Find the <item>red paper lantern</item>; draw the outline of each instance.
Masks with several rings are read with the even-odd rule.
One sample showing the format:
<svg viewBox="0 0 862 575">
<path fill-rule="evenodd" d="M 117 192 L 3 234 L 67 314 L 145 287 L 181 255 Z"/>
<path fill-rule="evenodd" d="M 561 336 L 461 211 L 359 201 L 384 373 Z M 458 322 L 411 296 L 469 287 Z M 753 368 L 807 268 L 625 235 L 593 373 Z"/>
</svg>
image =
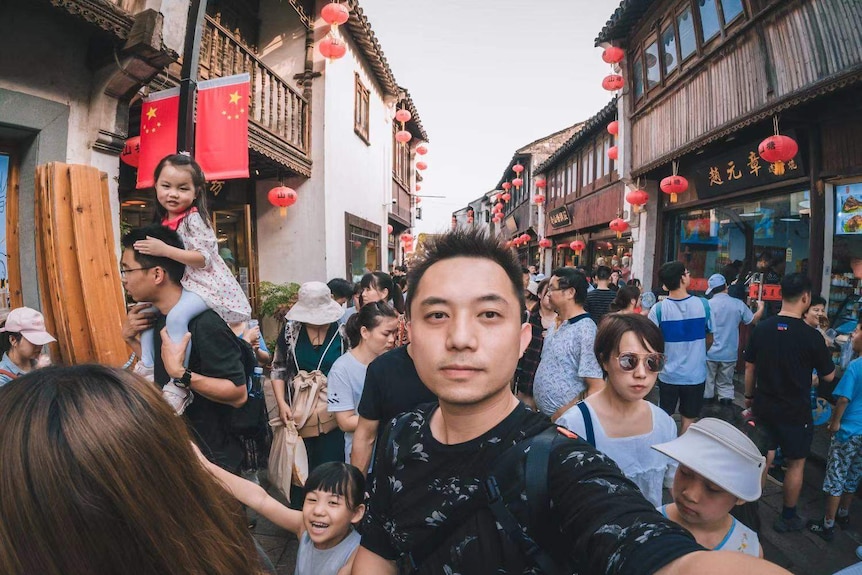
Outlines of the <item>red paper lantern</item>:
<svg viewBox="0 0 862 575">
<path fill-rule="evenodd" d="M 758 148 L 758 154 L 766 161 L 773 164 L 772 172 L 776 175 L 783 175 L 785 171 L 784 164 L 794 158 L 798 152 L 798 145 L 796 141 L 789 137 L 784 135 L 777 134 L 767 138 L 761 142 Z"/>
<path fill-rule="evenodd" d="M 515 178 L 512 180 L 512 184 L 516 189 L 520 189 L 523 183 L 523 179 L 519 177 L 520 178 Z"/>
<path fill-rule="evenodd" d="M 405 123 L 411 120 L 412 116 L 408 110 L 404 109 L 400 109 L 395 113 L 395 118 L 398 122 Z"/>
<path fill-rule="evenodd" d="M 509 202 L 511 199 L 511 194 L 507 192 L 501 195 L 501 200 L 502 198 L 503 202 Z"/>
<path fill-rule="evenodd" d="M 346 6 L 335 1 L 323 7 L 321 14 L 322 19 L 328 24 L 337 26 L 345 23 L 349 18 L 349 11 Z"/>
<path fill-rule="evenodd" d="M 495 213 L 502 212 L 503 210 L 503 205 L 502 203 L 498 203 L 494 205 L 493 210 Z"/>
<path fill-rule="evenodd" d="M 537 205 L 541 205 L 544 203 L 546 199 L 544 195 L 540 194 L 536 194 L 533 198 L 533 202 Z"/>
<path fill-rule="evenodd" d="M 286 216 L 286 208 L 294 204 L 297 200 L 297 192 L 291 188 L 284 186 L 279 186 L 270 190 L 268 194 L 268 200 L 272 205 L 280 208 L 280 214 L 282 217 Z"/>
<path fill-rule="evenodd" d="M 140 148 L 140 136 L 134 136 L 126 140 L 123 150 L 121 151 L 120 158 L 123 162 L 130 166 L 137 168 L 139 164 Z"/>
<path fill-rule="evenodd" d="M 547 183 L 545 179 L 539 179 L 535 181 L 535 185 L 537 189 L 545 189 L 547 184 Z"/>
<path fill-rule="evenodd" d="M 428 153 L 428 147 L 423 144 L 421 144 L 415 148 L 417 149 L 415 150 L 418 155 L 424 155 Z"/>
<path fill-rule="evenodd" d="M 467 220 L 467 224 L 473 224 L 474 222 L 474 218 L 472 215 L 468 215 Z"/>
<path fill-rule="evenodd" d="M 357 240 L 356 240 L 352 242 L 354 247 L 356 248 L 360 248 L 362 244 L 361 241 Z"/>
<path fill-rule="evenodd" d="M 551 240 L 546 238 L 542 238 L 538 243 L 541 248 L 545 248 L 546 249 L 551 247 L 552 246 L 552 242 Z"/>
<path fill-rule="evenodd" d="M 688 189 L 688 182 L 686 178 L 678 175 L 673 175 L 665 178 L 660 182 L 660 187 L 663 192 L 670 195 L 670 203 L 676 203 L 678 194 L 683 193 Z"/>
<path fill-rule="evenodd" d="M 617 160 L 618 158 L 618 147 L 616 146 L 610 146 L 608 149 L 607 153 L 608 157 L 612 160 Z"/>
<path fill-rule="evenodd" d="M 624 86 L 624 80 L 622 75 L 616 74 L 610 74 L 604 78 L 602 82 L 602 86 L 605 90 L 610 91 L 616 91 L 622 89 Z"/>
<path fill-rule="evenodd" d="M 609 64 L 614 64 L 618 63 L 622 61 L 625 55 L 624 49 L 614 46 L 610 46 L 604 49 L 602 56 L 603 61 Z"/>
<path fill-rule="evenodd" d="M 400 239 L 401 242 L 406 244 L 412 242 L 414 238 L 413 235 L 408 232 L 405 232 L 401 234 Z"/>
<path fill-rule="evenodd" d="M 421 197 L 415 196 L 414 197 L 414 203 L 418 205 L 419 204 L 421 203 L 422 199 Z"/>
<path fill-rule="evenodd" d="M 422 188 L 420 183 L 419 185 L 418 182 L 415 186 L 415 191 L 417 192 L 421 191 Z"/>
<path fill-rule="evenodd" d="M 320 53 L 326 58 L 333 60 L 342 58 L 346 53 L 346 46 L 343 41 L 331 35 L 328 35 L 320 42 L 319 47 Z"/>
<path fill-rule="evenodd" d="M 495 223 L 500 223 L 502 220 L 502 214 L 498 213 L 492 218 L 492 221 Z"/>
<path fill-rule="evenodd" d="M 517 164 L 513 166 L 512 170 L 517 174 L 521 174 L 524 170 L 524 166 L 520 164 Z"/>
<path fill-rule="evenodd" d="M 426 170 L 428 167 L 427 163 L 423 162 L 424 161 L 420 161 L 416 163 L 416 169 L 422 171 Z"/>
<path fill-rule="evenodd" d="M 649 196 L 647 192 L 641 189 L 636 189 L 631 191 L 626 194 L 625 199 L 627 202 L 635 207 L 635 212 L 641 211 L 640 207 L 646 204 L 649 200 Z"/>
<path fill-rule="evenodd" d="M 395 140 L 401 144 L 405 144 L 412 139 L 412 135 L 409 131 L 405 130 L 400 130 L 395 133 Z"/>
<path fill-rule="evenodd" d="M 512 184 L 508 182 L 504 182 L 502 185 L 502 189 L 505 191 L 511 190 Z"/>
<path fill-rule="evenodd" d="M 615 120 L 611 122 L 610 122 L 607 127 L 607 132 L 612 135 L 618 135 L 619 131 L 619 122 Z"/>
<path fill-rule="evenodd" d="M 387 234 L 391 235 L 393 232 L 393 226 L 391 225 L 387 225 Z"/>
<path fill-rule="evenodd" d="M 580 240 L 575 240 L 569 244 L 570 249 L 572 249 L 575 253 L 575 254 L 579 256 L 582 250 L 586 249 L 586 244 Z"/>
<path fill-rule="evenodd" d="M 629 224 L 624 220 L 620 218 L 614 218 L 609 224 L 609 228 L 614 231 L 615 231 L 618 239 L 621 238 L 622 233 L 629 229 Z"/>
<path fill-rule="evenodd" d="M 524 243 L 528 243 L 530 240 L 531 239 L 529 235 L 525 233 L 520 236 L 521 241 Z"/>
</svg>

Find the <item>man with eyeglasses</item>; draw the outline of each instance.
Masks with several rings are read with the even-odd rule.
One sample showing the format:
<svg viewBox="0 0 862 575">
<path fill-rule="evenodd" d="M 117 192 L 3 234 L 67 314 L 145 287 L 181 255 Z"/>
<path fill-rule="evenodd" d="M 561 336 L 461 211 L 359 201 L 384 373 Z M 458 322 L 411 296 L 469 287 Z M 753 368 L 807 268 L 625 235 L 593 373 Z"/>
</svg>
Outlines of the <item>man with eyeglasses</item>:
<svg viewBox="0 0 862 575">
<path fill-rule="evenodd" d="M 533 392 L 536 405 L 541 412 L 554 418 L 560 410 L 582 394 L 588 395 L 604 386 L 603 374 L 593 349 L 597 329 L 596 324 L 584 308 L 587 296 L 587 281 L 585 276 L 572 267 L 563 267 L 553 271 L 548 288 L 550 304 L 557 312 L 560 326 L 549 329 L 544 341 L 540 362 L 534 378 Z"/>
<path fill-rule="evenodd" d="M 194 398 L 182 415 L 190 424 L 195 440 L 208 458 L 228 471 L 237 472 L 243 457 L 242 445 L 237 437 L 230 433 L 230 423 L 234 408 L 242 406 L 247 401 L 246 378 L 239 341 L 230 328 L 216 312 L 208 309 L 189 322 L 189 333 L 181 342 L 173 342 L 164 332 L 166 316 L 179 300 L 183 289 L 180 283 L 185 272 L 185 265 L 172 259 L 142 254 L 134 249 L 135 241 L 155 238 L 182 250 L 184 245 L 176 232 L 159 224 L 131 230 L 122 238 L 121 279 L 126 292 L 138 303 L 130 309 L 123 327 L 123 337 L 134 352 L 140 355 L 140 338 L 142 333 L 152 327 L 154 343 L 154 381 L 161 389 L 168 385 L 184 386 L 194 391 Z M 192 342 L 187 369 L 183 364 L 190 336 Z M 154 306 L 159 313 L 151 313 Z"/>
<path fill-rule="evenodd" d="M 673 415 L 678 406 L 682 421 L 681 434 L 699 417 L 704 401 L 704 392 L 707 373 L 707 352 L 713 341 L 709 302 L 704 298 L 690 295 L 686 290 L 691 283 L 690 273 L 682 262 L 674 261 L 663 264 L 659 271 L 659 279 L 669 293 L 668 297 L 651 308 L 648 316 L 661 330 L 665 340 L 666 365 L 659 376 L 659 406 L 669 415 Z"/>
</svg>

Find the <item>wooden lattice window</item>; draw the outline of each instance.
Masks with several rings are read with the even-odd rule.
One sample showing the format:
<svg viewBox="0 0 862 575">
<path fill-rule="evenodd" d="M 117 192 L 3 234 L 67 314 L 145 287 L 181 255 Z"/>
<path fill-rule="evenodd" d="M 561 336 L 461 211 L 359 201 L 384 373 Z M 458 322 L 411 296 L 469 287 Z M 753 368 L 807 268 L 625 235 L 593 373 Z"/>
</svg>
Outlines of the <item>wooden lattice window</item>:
<svg viewBox="0 0 862 575">
<path fill-rule="evenodd" d="M 369 116 L 370 94 L 369 90 L 363 85 L 358 74 L 355 74 L 355 96 L 354 119 L 354 131 L 365 143 L 370 145 L 369 132 Z"/>
</svg>

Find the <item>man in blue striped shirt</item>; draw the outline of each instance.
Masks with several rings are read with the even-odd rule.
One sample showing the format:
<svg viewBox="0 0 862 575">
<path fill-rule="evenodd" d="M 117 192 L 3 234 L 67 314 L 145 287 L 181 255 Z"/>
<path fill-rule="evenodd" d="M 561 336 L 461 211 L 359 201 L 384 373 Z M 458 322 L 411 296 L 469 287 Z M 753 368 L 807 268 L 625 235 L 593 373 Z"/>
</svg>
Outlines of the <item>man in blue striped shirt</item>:
<svg viewBox="0 0 862 575">
<path fill-rule="evenodd" d="M 702 408 L 705 383 L 707 374 L 706 353 L 712 342 L 710 311 L 709 304 L 706 299 L 688 294 L 687 289 L 691 282 L 690 273 L 682 262 L 674 261 L 664 264 L 659 271 L 659 279 L 669 293 L 668 297 L 651 308 L 648 316 L 662 331 L 665 341 L 665 354 L 667 358 L 664 369 L 659 376 L 659 406 L 671 416 L 676 411 L 678 405 L 682 419 L 681 434 L 699 417 Z"/>
</svg>

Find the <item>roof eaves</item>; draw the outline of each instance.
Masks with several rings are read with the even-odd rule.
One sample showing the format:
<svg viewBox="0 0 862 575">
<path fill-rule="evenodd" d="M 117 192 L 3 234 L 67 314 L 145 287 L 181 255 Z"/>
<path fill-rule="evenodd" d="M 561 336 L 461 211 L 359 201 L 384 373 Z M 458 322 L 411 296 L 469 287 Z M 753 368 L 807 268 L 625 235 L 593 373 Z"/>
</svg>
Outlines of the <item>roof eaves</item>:
<svg viewBox="0 0 862 575">
<path fill-rule="evenodd" d="M 411 119 L 407 124 L 408 129 L 417 137 L 422 141 L 427 142 L 429 141 L 428 136 L 422 124 L 421 118 L 412 99 L 412 97 L 407 89 L 403 87 L 399 87 L 399 90 L 403 93 L 403 97 L 400 101 L 406 105 L 406 109 L 411 113 Z"/>
<path fill-rule="evenodd" d="M 633 28 L 641 19 L 655 1 L 656 0 L 622 0 L 619 6 L 611 16 L 595 40 L 595 46 L 627 37 Z"/>
<path fill-rule="evenodd" d="M 542 173 L 557 163 L 557 161 L 564 157 L 586 139 L 596 133 L 600 127 L 601 129 L 617 115 L 617 96 L 615 96 L 605 107 L 592 117 L 584 122 L 584 126 L 566 142 L 557 149 L 547 160 L 536 168 L 535 173 Z"/>
<path fill-rule="evenodd" d="M 372 29 L 369 21 L 363 10 L 359 5 L 357 0 L 349 0 L 350 16 L 345 25 L 354 41 L 371 68 L 385 95 L 397 97 L 399 89 L 393 73 L 384 54 L 381 46 Z"/>
</svg>

